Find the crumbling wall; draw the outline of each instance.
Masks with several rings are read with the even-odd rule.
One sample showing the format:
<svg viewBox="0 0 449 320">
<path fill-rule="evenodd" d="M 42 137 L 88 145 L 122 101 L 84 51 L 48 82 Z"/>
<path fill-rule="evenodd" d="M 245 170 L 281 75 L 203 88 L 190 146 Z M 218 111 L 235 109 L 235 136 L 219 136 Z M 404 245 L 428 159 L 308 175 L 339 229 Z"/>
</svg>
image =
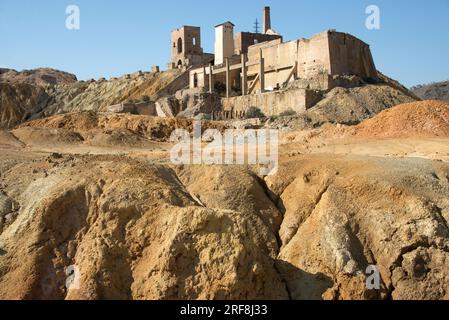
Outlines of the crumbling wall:
<svg viewBox="0 0 449 320">
<path fill-rule="evenodd" d="M 295 42 L 291 42 L 281 43 L 280 39 L 252 46 L 248 49 L 248 75 L 253 76 L 259 73 L 260 67 L 260 50 L 262 50 L 262 54 L 264 61 L 265 83 L 265 88 L 263 89 L 280 87 L 287 79 L 292 70 L 292 68 L 295 64 L 297 56 L 297 47 Z M 254 87 L 253 92 L 261 90 L 260 81 Z"/>
<path fill-rule="evenodd" d="M 377 78 L 377 73 L 369 46 L 364 42 L 349 34 L 333 31 L 326 31 L 315 35 L 309 39 L 301 39 L 283 43 L 281 38 L 248 46 L 246 68 L 247 66 L 247 80 L 248 96 L 224 99 L 224 112 L 238 112 L 245 111 L 252 106 L 258 107 L 269 115 L 275 115 L 290 109 L 300 113 L 312 106 L 319 100 L 320 96 L 315 90 L 322 92 L 328 91 L 337 86 L 353 87 L 363 83 L 365 78 Z M 240 55 L 234 55 L 229 61 L 231 65 L 229 74 L 232 90 L 231 95 L 240 94 L 240 73 L 242 68 Z M 208 88 L 208 78 L 202 67 L 191 71 L 190 76 L 190 88 Z M 213 79 L 214 85 L 219 82 L 226 83 L 226 74 L 224 65 L 215 66 Z M 243 32 L 235 42 L 242 42 Z M 261 73 L 265 83 L 262 89 Z M 263 62 L 263 73 L 260 69 Z M 265 94 L 261 91 L 270 91 Z"/>
<path fill-rule="evenodd" d="M 315 35 L 309 39 L 300 39 L 293 41 L 282 43 L 278 40 L 276 40 L 248 47 L 248 76 L 250 77 L 258 74 L 260 70 L 260 50 L 264 59 L 265 81 L 265 89 L 281 87 L 287 80 L 294 81 L 293 77 L 288 79 L 296 63 L 296 79 L 316 79 L 321 76 L 336 75 L 354 75 L 364 78 L 377 78 L 377 73 L 369 46 L 362 41 L 349 34 L 331 31 L 327 31 Z M 328 87 L 319 86 L 321 90 L 327 90 L 332 88 L 330 82 Z M 260 84 L 255 84 L 255 91 L 260 91 Z M 324 81 L 321 85 L 325 85 Z"/>
<path fill-rule="evenodd" d="M 297 56 L 298 66 L 297 73 L 297 77 L 306 79 L 314 77 L 319 74 L 331 74 L 330 56 L 328 34 L 327 32 L 323 32 L 314 36 L 310 39 L 299 39 L 297 42 L 298 47 Z"/>
<path fill-rule="evenodd" d="M 114 105 L 112 105 L 106 108 L 107 112 L 114 113 L 129 113 L 142 115 L 155 116 L 157 115 L 155 102 L 151 101 L 147 101 L 149 102 L 131 103 L 122 103 Z"/>
<path fill-rule="evenodd" d="M 194 88 L 208 88 L 209 86 L 209 73 L 210 75 L 209 67 L 205 68 L 201 68 L 193 69 L 190 71 L 189 80 L 189 87 L 193 89 Z"/>
<path fill-rule="evenodd" d="M 236 54 L 248 53 L 248 48 L 253 45 L 270 41 L 278 39 L 282 42 L 282 36 L 278 35 L 266 34 L 246 32 L 240 32 L 235 35 L 234 40 L 234 49 Z"/>
<path fill-rule="evenodd" d="M 222 110 L 221 100 L 220 96 L 215 93 L 210 93 L 205 90 L 197 88 L 198 89 L 193 89 L 183 90 L 179 91 L 175 96 L 178 100 L 180 104 L 181 111 L 177 114 L 177 117 L 190 118 L 194 118 L 199 115 L 203 114 L 210 115 L 214 112 L 218 112 Z"/>
<path fill-rule="evenodd" d="M 377 78 L 377 71 L 372 56 L 369 45 L 349 34 L 336 32 L 328 32 L 330 56 L 330 68 L 331 74 L 348 75 L 357 75 L 363 78 Z"/>
<path fill-rule="evenodd" d="M 318 91 L 295 88 L 279 91 L 260 93 L 250 95 L 227 98 L 222 98 L 223 110 L 226 112 L 232 112 L 234 117 L 245 113 L 249 107 L 257 107 L 263 112 L 265 116 L 275 116 L 280 114 L 283 112 L 292 110 L 299 114 L 304 112 L 309 108 L 316 104 L 322 97 Z"/>
<path fill-rule="evenodd" d="M 201 44 L 201 32 L 200 27 L 184 26 L 171 32 L 171 62 L 168 67 L 172 68 L 187 67 L 204 63 L 214 59 L 212 54 L 204 54 Z"/>
</svg>

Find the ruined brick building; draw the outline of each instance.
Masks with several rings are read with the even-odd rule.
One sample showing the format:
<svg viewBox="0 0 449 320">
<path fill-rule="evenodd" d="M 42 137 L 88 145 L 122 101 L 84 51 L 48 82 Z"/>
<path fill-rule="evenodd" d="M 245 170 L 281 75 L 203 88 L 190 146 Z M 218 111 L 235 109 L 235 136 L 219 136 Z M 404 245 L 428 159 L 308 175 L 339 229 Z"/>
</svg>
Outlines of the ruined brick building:
<svg viewBox="0 0 449 320">
<path fill-rule="evenodd" d="M 377 73 L 369 45 L 349 34 L 331 30 L 319 33 L 308 39 L 301 38 L 292 41 L 284 42 L 283 37 L 271 28 L 270 8 L 265 6 L 263 14 L 263 33 L 242 32 L 234 34 L 234 24 L 230 21 L 215 26 L 215 54 L 206 54 L 201 47 L 201 28 L 185 26 L 172 32 L 172 57 L 169 68 L 189 68 L 190 88 L 205 88 L 210 91 L 221 90 L 223 94 L 223 109 L 232 117 L 241 115 L 249 106 L 257 106 L 267 115 L 275 115 L 287 109 L 302 112 L 316 103 L 320 92 L 329 90 L 339 84 L 339 76 L 354 75 L 364 79 L 377 77 Z"/>
<path fill-rule="evenodd" d="M 184 26 L 171 32 L 171 40 L 172 44 L 171 53 L 171 62 L 168 68 L 179 68 L 186 67 L 208 63 L 214 59 L 214 54 L 205 54 L 201 46 L 201 32 L 199 27 L 188 26 Z"/>
</svg>

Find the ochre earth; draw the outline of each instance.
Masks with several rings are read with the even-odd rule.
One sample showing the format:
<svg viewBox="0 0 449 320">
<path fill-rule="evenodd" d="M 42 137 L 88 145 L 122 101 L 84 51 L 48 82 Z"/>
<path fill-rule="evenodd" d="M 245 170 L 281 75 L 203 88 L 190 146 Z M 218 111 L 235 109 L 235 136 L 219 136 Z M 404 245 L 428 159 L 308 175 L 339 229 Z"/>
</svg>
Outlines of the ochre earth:
<svg viewBox="0 0 449 320">
<path fill-rule="evenodd" d="M 327 125 L 320 129 L 297 131 L 281 134 L 279 171 L 275 176 L 261 177 L 256 167 L 244 166 L 173 165 L 170 161 L 170 132 L 175 128 L 191 129 L 191 121 L 126 115 L 104 115 L 93 113 L 73 113 L 27 123 L 10 131 L 2 131 L 0 137 L 0 299 L 23 299 L 449 299 L 449 132 L 444 120 L 447 105 L 432 101 L 396 107 L 355 127 Z M 366 268 L 376 264 L 381 276 L 381 290 L 368 290 L 366 286 Z M 66 290 L 67 269 L 75 265 L 79 273 L 79 287 Z M 410 134 L 389 134 L 389 124 L 421 130 Z M 214 123 L 206 125 L 224 131 L 224 124 Z M 374 131 L 380 118 L 385 125 L 382 130 Z M 439 126 L 426 130 L 428 121 Z"/>
</svg>

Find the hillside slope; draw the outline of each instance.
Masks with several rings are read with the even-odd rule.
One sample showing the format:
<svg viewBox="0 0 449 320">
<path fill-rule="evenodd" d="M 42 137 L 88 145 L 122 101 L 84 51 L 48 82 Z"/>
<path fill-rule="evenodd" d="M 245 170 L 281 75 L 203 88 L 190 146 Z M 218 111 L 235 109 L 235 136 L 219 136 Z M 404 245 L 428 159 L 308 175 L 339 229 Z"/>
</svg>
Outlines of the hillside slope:
<svg viewBox="0 0 449 320">
<path fill-rule="evenodd" d="M 364 121 L 355 128 L 357 136 L 368 137 L 388 138 L 407 137 L 449 137 L 449 104 L 441 101 L 433 100 L 426 100 L 417 102 L 402 104 L 382 112 L 371 119 Z"/>
<path fill-rule="evenodd" d="M 245 166 L 189 166 L 155 165 L 146 158 L 135 159 L 119 155 L 33 154 L 23 148 L 0 154 L 1 181 L 0 194 L 0 298 L 7 299 L 349 299 L 448 299 L 449 273 L 449 201 L 449 167 L 447 163 L 422 159 L 402 159 L 324 154 L 282 155 L 278 174 L 263 181 Z M 365 272 L 368 265 L 377 265 L 381 276 L 381 290 L 367 290 Z M 80 286 L 66 290 L 67 270 L 77 270 Z"/>
<path fill-rule="evenodd" d="M 361 79 L 359 79 L 357 84 L 352 84 L 347 87 L 336 87 L 325 94 L 321 100 L 312 107 L 302 114 L 294 116 L 278 117 L 269 120 L 266 124 L 267 127 L 285 130 L 297 130 L 317 128 L 327 123 L 336 124 L 354 125 L 359 123 L 374 116 L 380 112 L 402 103 L 414 102 L 420 100 L 417 96 L 397 81 L 386 76 L 379 72 L 379 79 L 375 82 L 366 82 Z"/>
<path fill-rule="evenodd" d="M 444 120 L 449 108 L 440 102 L 425 101 L 397 106 L 355 127 L 328 125 L 320 129 L 288 133 L 279 145 L 279 170 L 274 176 L 260 177 L 256 166 L 218 165 L 175 165 L 170 160 L 172 145 L 168 140 L 175 127 L 192 131 L 192 120 L 90 112 L 64 114 L 25 123 L 10 132 L 0 130 L 0 298 L 19 299 L 378 299 L 449 299 L 449 143 L 449 124 Z M 369 265 L 377 266 L 380 276 L 380 290 L 367 290 L 366 271 Z M 67 270 L 77 270 L 79 287 L 66 289 Z M 223 131 L 225 123 L 212 122 L 210 127 Z M 401 129 L 410 135 L 396 134 Z"/>
<path fill-rule="evenodd" d="M 23 83 L 17 79 L 13 82 L 0 83 L 0 120 L 0 128 L 10 128 L 26 120 L 34 119 L 51 116 L 57 114 L 81 111 L 94 111 L 99 112 L 104 111 L 108 106 L 124 102 L 147 100 L 152 96 L 170 89 L 174 91 L 178 90 L 179 86 L 183 87 L 184 79 L 178 80 L 185 75 L 180 70 L 171 70 L 165 72 L 151 73 L 138 72 L 134 74 L 108 80 L 102 79 L 95 81 L 80 81 L 63 84 L 41 86 L 25 83 L 32 82 L 25 79 Z"/>
<path fill-rule="evenodd" d="M 38 117 L 70 112 L 83 111 L 105 111 L 106 107 L 119 103 L 148 98 L 160 91 L 165 89 L 171 82 L 181 75 L 181 71 L 177 70 L 171 70 L 166 72 L 156 73 L 145 73 L 141 72 L 112 79 L 86 82 L 78 82 L 74 84 L 53 87 L 46 91 L 53 98 Z"/>
<path fill-rule="evenodd" d="M 0 83 L 0 128 L 11 128 L 23 122 L 31 115 L 45 106 L 49 102 L 50 97 L 42 87 L 35 86 L 23 83 L 9 84 L 11 83 Z"/>
<path fill-rule="evenodd" d="M 37 68 L 39 69 L 28 70 L 24 70 L 20 72 L 12 69 L 0 69 L 0 83 L 23 84 L 27 84 L 37 86 L 42 86 L 62 84 L 70 84 L 76 82 L 77 80 L 76 76 L 72 74 L 62 71 L 49 68 Z"/>
<path fill-rule="evenodd" d="M 444 101 L 449 102 L 449 81 L 443 81 L 445 82 L 431 83 L 433 84 L 422 85 L 416 86 L 411 89 L 416 95 L 423 99 L 428 100 L 440 100 Z"/>
<path fill-rule="evenodd" d="M 325 122 L 347 124 L 356 124 L 377 114 L 383 110 L 390 108 L 398 104 L 415 101 L 416 100 L 399 90 L 388 85 L 368 85 L 349 89 L 341 88 L 335 88 L 328 93 L 325 98 L 307 112 L 306 114 L 317 121 L 323 123 Z"/>
</svg>

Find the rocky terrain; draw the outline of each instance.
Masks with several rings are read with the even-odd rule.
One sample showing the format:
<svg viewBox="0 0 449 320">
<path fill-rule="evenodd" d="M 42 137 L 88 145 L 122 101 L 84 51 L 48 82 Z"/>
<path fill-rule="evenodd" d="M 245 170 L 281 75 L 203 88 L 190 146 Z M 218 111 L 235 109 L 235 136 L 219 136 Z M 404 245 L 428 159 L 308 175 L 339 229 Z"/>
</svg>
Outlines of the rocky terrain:
<svg viewBox="0 0 449 320">
<path fill-rule="evenodd" d="M 348 125 L 354 125 L 359 123 L 374 116 L 380 112 L 402 103 L 413 102 L 420 100 L 420 98 L 396 81 L 386 76 L 379 72 L 379 78 L 377 83 L 366 83 L 361 80 L 359 85 L 351 85 L 347 88 L 337 87 L 331 90 L 324 95 L 322 100 L 304 113 L 299 115 L 287 117 L 280 117 L 269 120 L 268 127 L 284 130 L 299 130 L 316 128 L 328 123 Z"/>
<path fill-rule="evenodd" d="M 78 111 L 105 111 L 108 106 L 124 102 L 143 101 L 152 98 L 157 99 L 159 93 L 174 93 L 178 88 L 176 81 L 183 74 L 179 71 L 175 70 L 159 73 L 139 72 L 108 80 L 104 79 L 85 81 L 76 81 L 69 77 L 73 81 L 65 81 L 65 73 L 53 71 L 43 74 L 47 69 L 37 69 L 28 79 L 21 73 L 16 76 L 7 76 L 11 73 L 17 74 L 11 71 L 2 74 L 7 81 L 0 80 L 0 128 L 11 128 L 25 121 L 63 113 Z M 62 73 L 59 77 L 55 75 L 56 83 L 42 85 L 42 81 L 36 76 L 50 77 L 55 73 Z"/>
<path fill-rule="evenodd" d="M 355 127 L 357 135 L 368 137 L 395 138 L 406 136 L 407 137 L 415 137 L 413 136 L 423 137 L 427 136 L 432 137 L 445 137 L 449 136 L 449 104 L 441 101 L 427 100 L 420 102 L 408 103 L 399 105 L 394 108 L 385 110 L 373 118 L 366 121 Z"/>
<path fill-rule="evenodd" d="M 185 89 L 188 82 L 188 71 L 172 70 L 161 72 L 138 72 L 117 78 L 82 81 L 76 81 L 76 77 L 61 71 L 46 69 L 19 72 L 3 68 L 0 77 L 0 128 L 11 128 L 26 121 L 66 113 L 81 111 L 106 112 L 109 106 L 125 103 L 143 103 L 155 105 L 159 115 L 171 117 L 210 119 L 213 111 L 220 110 L 220 97 L 216 94 L 210 94 L 200 89 Z M 304 114 L 294 117 L 287 126 L 291 129 L 313 128 L 328 123 L 355 124 L 397 104 L 419 100 L 420 99 L 397 82 L 379 73 L 380 77 L 376 83 L 367 83 L 359 79 L 356 85 L 346 88 L 338 87 L 325 94 L 322 100 Z M 272 127 L 283 127 L 286 119 L 281 119 L 281 123 L 274 123 Z"/>
<path fill-rule="evenodd" d="M 379 85 L 368 85 L 349 89 L 338 87 L 330 91 L 325 97 L 305 114 L 316 124 L 330 123 L 351 124 L 357 124 L 364 120 L 372 117 L 382 111 L 396 105 L 403 103 L 417 101 L 414 97 L 406 94 L 401 91 L 386 84 Z"/>
<path fill-rule="evenodd" d="M 245 166 L 171 165 L 169 133 L 175 128 L 191 128 L 191 119 L 165 119 L 134 115 L 78 112 L 32 121 L 0 134 L 0 298 L 29 299 L 395 299 L 449 299 L 449 164 L 449 124 L 445 121 L 449 105 L 436 101 L 424 101 L 397 106 L 355 126 L 327 125 L 317 129 L 289 131 L 281 135 L 279 173 L 269 177 L 259 176 L 257 167 Z M 370 265 L 377 265 L 381 276 L 381 290 L 367 290 L 365 269 Z M 80 287 L 66 289 L 67 271 L 75 265 Z M 212 122 L 206 125 L 223 131 L 228 123 Z M 380 140 L 377 132 L 384 132 Z M 410 128 L 418 128 L 409 134 Z"/>
<path fill-rule="evenodd" d="M 174 142 L 170 138 L 175 129 L 193 130 L 193 118 L 204 119 L 219 106 L 219 97 L 203 91 L 184 89 L 186 73 L 177 70 L 153 73 L 139 72 L 110 80 L 80 81 L 66 73 L 45 69 L 20 73 L 2 69 L 0 73 L 0 268 L 0 299 L 315 299 L 338 300 L 361 299 L 449 299 L 449 105 L 441 101 L 420 99 L 400 84 L 382 75 L 379 81 L 346 88 L 338 87 L 326 93 L 319 103 L 302 115 L 231 121 L 202 121 L 202 130 L 215 129 L 222 133 L 229 128 L 281 128 L 278 172 L 271 176 L 262 176 L 257 165 L 175 165 L 169 159 Z M 143 102 L 155 104 L 157 110 L 169 116 L 160 117 L 108 112 L 108 105 Z M 380 289 L 371 290 L 366 287 L 367 269 L 375 265 L 380 274 Z"/>
<path fill-rule="evenodd" d="M 25 121 L 33 112 L 37 106 L 45 104 L 48 100 L 48 96 L 43 88 L 27 84 L 18 84 L 0 83 L 0 128 L 11 128 Z"/>
<path fill-rule="evenodd" d="M 65 72 L 49 68 L 42 68 L 31 70 L 24 70 L 20 72 L 15 70 L 11 69 L 0 68 L 0 83 L 7 83 L 14 84 L 18 83 L 23 84 L 23 83 L 35 86 L 45 86 L 61 84 L 70 84 L 74 83 L 78 80 L 75 75 Z"/>
<path fill-rule="evenodd" d="M 423 85 L 416 86 L 410 89 L 411 91 L 422 99 L 429 100 L 440 100 L 444 101 L 449 102 L 449 81 L 440 82 Z"/>
</svg>

